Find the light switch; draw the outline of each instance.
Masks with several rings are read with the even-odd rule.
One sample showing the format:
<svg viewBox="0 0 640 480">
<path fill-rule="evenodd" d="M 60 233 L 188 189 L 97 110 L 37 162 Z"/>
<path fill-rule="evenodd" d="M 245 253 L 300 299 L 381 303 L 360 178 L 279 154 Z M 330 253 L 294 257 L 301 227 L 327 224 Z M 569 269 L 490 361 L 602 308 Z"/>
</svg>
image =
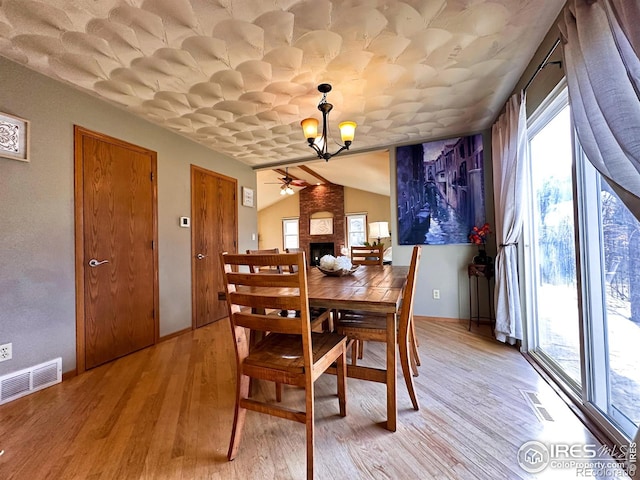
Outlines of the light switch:
<svg viewBox="0 0 640 480">
<path fill-rule="evenodd" d="M 180 227 L 187 228 L 191 227 L 190 226 L 190 218 L 188 217 L 180 217 L 179 223 Z"/>
<path fill-rule="evenodd" d="M 251 238 L 252 236 L 252 241 L 255 241 L 256 239 L 256 234 L 254 233 L 252 233 Z"/>
</svg>

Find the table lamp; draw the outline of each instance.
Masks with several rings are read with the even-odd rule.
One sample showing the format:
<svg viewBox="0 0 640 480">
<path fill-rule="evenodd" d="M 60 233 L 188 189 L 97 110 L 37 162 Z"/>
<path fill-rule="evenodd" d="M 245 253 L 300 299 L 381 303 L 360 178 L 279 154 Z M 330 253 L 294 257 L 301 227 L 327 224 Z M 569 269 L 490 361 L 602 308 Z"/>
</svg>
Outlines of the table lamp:
<svg viewBox="0 0 640 480">
<path fill-rule="evenodd" d="M 369 224 L 369 237 L 373 238 L 377 238 L 377 242 L 373 245 L 377 245 L 381 243 L 381 238 L 389 238 L 390 236 L 388 226 L 388 222 L 373 222 Z"/>
</svg>

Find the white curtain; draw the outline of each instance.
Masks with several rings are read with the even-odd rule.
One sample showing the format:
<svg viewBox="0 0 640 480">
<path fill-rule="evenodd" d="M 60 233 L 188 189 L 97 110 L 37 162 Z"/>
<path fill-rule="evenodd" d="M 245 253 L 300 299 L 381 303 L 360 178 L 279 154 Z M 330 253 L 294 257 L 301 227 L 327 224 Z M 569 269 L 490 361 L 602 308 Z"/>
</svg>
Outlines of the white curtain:
<svg viewBox="0 0 640 480">
<path fill-rule="evenodd" d="M 640 42 L 640 7 L 636 1 L 616 0 L 569 0 L 559 26 L 562 33 L 564 59 L 572 114 L 579 140 L 589 160 L 617 191 L 629 209 L 640 219 L 640 60 L 637 53 Z"/>
<path fill-rule="evenodd" d="M 492 129 L 492 144 L 496 237 L 498 245 L 498 251 L 495 264 L 495 307 L 496 317 L 495 336 L 500 341 L 514 344 L 516 340 L 522 340 L 522 321 L 520 295 L 518 276 L 518 258 L 517 243 L 522 230 L 524 201 L 523 176 L 527 152 L 526 107 L 525 93 L 513 95 L 507 103 L 505 112 L 498 119 Z"/>
<path fill-rule="evenodd" d="M 559 26 L 562 32 L 563 50 L 571 109 L 579 141 L 590 161 L 615 189 L 629 209 L 640 219 L 640 58 L 640 2 L 625 0 L 568 0 Z M 631 476 L 635 479 L 640 478 L 637 470 Z M 636 436 L 636 442 L 640 436 L 640 428 Z"/>
</svg>

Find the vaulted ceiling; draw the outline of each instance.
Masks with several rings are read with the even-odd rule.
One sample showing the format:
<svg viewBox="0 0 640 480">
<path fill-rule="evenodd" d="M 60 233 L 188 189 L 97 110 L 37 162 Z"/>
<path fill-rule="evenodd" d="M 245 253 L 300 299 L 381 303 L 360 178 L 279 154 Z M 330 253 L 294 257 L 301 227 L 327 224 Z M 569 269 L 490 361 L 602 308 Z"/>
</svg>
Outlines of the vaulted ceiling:
<svg viewBox="0 0 640 480">
<path fill-rule="evenodd" d="M 297 162 L 314 158 L 299 129 L 300 119 L 312 116 L 319 118 L 317 84 L 328 82 L 334 86 L 327 99 L 335 106 L 329 120 L 336 136 L 337 122 L 348 119 L 358 122 L 352 151 L 367 151 L 399 144 L 475 132 L 490 126 L 563 5 L 565 0 L 417 0 L 395 1 L 367 0 L 99 0 L 0 0 L 0 55 L 73 85 L 159 125 L 256 168 Z"/>
</svg>

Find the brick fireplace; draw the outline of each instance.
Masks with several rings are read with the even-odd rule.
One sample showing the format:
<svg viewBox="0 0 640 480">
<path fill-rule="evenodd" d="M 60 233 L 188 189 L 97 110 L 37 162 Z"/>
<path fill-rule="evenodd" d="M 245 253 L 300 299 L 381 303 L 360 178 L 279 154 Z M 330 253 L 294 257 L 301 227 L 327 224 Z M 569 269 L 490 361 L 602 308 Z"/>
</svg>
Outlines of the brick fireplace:
<svg viewBox="0 0 640 480">
<path fill-rule="evenodd" d="M 306 253 L 308 260 L 312 264 L 310 243 L 323 244 L 333 243 L 334 249 L 334 255 L 340 255 L 340 248 L 346 244 L 345 237 L 344 186 L 329 184 L 310 186 L 300 190 L 299 243 Z M 310 220 L 313 214 L 326 211 L 333 215 L 333 234 L 327 235 L 310 235 Z"/>
</svg>

